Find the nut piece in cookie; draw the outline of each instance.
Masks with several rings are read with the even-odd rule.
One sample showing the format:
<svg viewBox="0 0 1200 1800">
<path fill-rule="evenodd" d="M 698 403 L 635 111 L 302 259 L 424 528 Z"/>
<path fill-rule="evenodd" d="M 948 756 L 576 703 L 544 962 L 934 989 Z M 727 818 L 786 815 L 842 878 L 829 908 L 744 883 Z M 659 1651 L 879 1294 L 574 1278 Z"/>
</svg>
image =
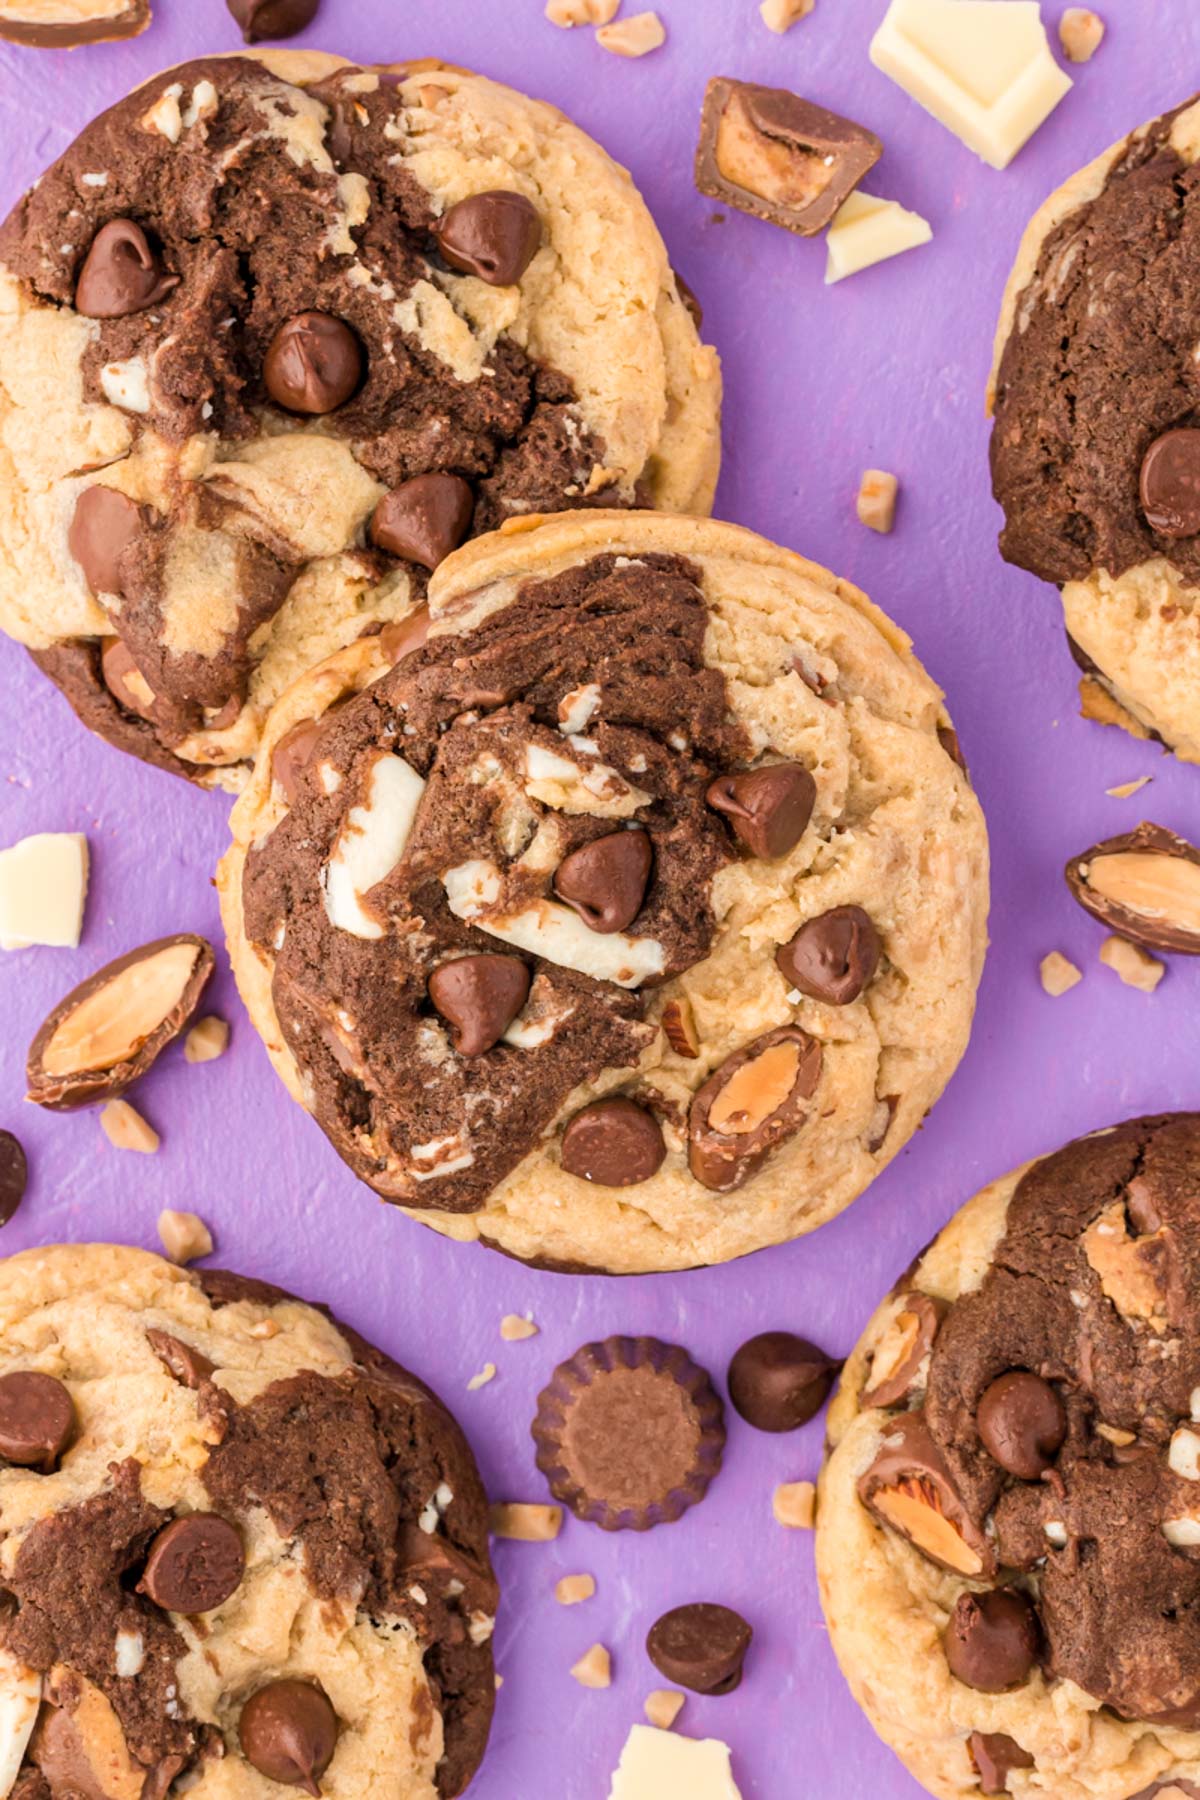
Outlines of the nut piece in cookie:
<svg viewBox="0 0 1200 1800">
<path fill-rule="evenodd" d="M 989 1576 L 995 1569 L 995 1555 L 986 1534 L 970 1519 L 945 1460 L 920 1412 L 902 1414 L 886 1425 L 880 1450 L 858 1484 L 859 1498 L 884 1524 L 904 1535 L 925 1557 L 956 1574 L 975 1578 Z"/>
<path fill-rule="evenodd" d="M 549 1480 L 551 1492 L 578 1516 L 609 1530 L 645 1530 L 676 1519 L 703 1498 L 721 1466 L 725 1439 L 722 1405 L 707 1375 L 680 1349 L 651 1338 L 614 1338 L 585 1346 L 557 1369 L 541 1395 L 532 1433 L 538 1447 L 537 1464 Z"/>
<path fill-rule="evenodd" d="M 0 38 L 35 48 L 68 49 L 96 43 L 132 38 L 145 30 L 151 21 L 150 0 L 64 0 L 48 14 L 43 0 L 0 0 Z"/>
<path fill-rule="evenodd" d="M 1144 822 L 1131 833 L 1103 841 L 1070 860 L 1066 867 L 1066 881 L 1078 903 L 1111 930 L 1149 950 L 1192 955 L 1200 954 L 1200 850 L 1178 835 L 1156 824 Z"/>
<path fill-rule="evenodd" d="M 775 1149 L 802 1128 L 808 1117 L 808 1104 L 816 1090 L 823 1062 L 821 1045 L 797 1027 L 784 1026 L 765 1034 L 728 1058 L 696 1093 L 689 1112 L 689 1166 L 696 1179 L 710 1191 L 726 1193 L 739 1188 L 759 1170 Z"/>
<path fill-rule="evenodd" d="M 646 1641 L 647 1654 L 658 1671 L 671 1683 L 705 1695 L 727 1695 L 741 1685 L 744 1661 L 754 1632 L 743 1616 L 723 1605 L 701 1602 L 678 1606 L 659 1618 L 651 1628 Z"/>
<path fill-rule="evenodd" d="M 27 1060 L 28 1099 L 48 1108 L 62 1110 L 117 1096 L 150 1068 L 163 1049 L 189 1024 L 216 964 L 211 947 L 202 937 L 182 934 L 150 943 L 105 966 L 79 985 L 57 1005 L 35 1035 Z"/>
<path fill-rule="evenodd" d="M 696 184 L 700 192 L 759 218 L 808 237 L 823 230 L 882 153 L 882 143 L 872 132 L 788 91 L 717 76 L 706 89 L 696 161 Z"/>
</svg>

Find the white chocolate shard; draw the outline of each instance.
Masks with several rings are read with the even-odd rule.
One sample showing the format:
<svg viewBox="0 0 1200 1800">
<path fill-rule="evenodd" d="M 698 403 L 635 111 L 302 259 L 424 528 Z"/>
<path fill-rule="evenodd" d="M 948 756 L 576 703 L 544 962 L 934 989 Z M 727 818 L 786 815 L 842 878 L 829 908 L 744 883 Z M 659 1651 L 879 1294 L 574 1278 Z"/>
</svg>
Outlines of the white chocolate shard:
<svg viewBox="0 0 1200 1800">
<path fill-rule="evenodd" d="M 0 1649 L 0 1800 L 5 1800 L 16 1783 L 39 1711 L 42 1683 L 40 1674 L 20 1662 L 6 1650 Z"/>
<path fill-rule="evenodd" d="M 598 933 L 590 930 L 573 910 L 558 902 L 542 899 L 511 915 L 486 914 L 500 893 L 500 874 L 494 864 L 478 858 L 447 870 L 443 879 L 451 911 L 486 933 L 542 959 L 630 989 L 663 972 L 666 961 L 661 943 L 649 938 L 634 938 L 622 933 Z"/>
<path fill-rule="evenodd" d="M 1037 0 L 893 0 L 870 46 L 871 61 L 993 168 L 1004 169 L 1073 85 L 1052 56 Z"/>
<path fill-rule="evenodd" d="M 1187 1427 L 1182 1427 L 1173 1434 L 1168 1451 L 1168 1465 L 1175 1474 L 1188 1481 L 1200 1481 L 1200 1435 Z"/>
<path fill-rule="evenodd" d="M 144 415 L 151 411 L 151 401 L 148 370 L 142 358 L 135 357 L 123 362 L 112 362 L 103 367 L 100 377 L 101 389 L 111 404 L 123 410 Z"/>
<path fill-rule="evenodd" d="M 891 201 L 857 191 L 849 196 L 835 216 L 827 235 L 827 264 L 825 282 L 830 285 L 873 265 L 929 242 L 933 234 L 929 223 L 919 215 Z"/>
<path fill-rule="evenodd" d="M 363 939 L 378 939 L 386 935 L 384 925 L 364 908 L 361 898 L 393 871 L 403 855 L 426 783 L 401 757 L 384 751 L 377 756 L 369 776 L 363 801 L 349 810 L 321 878 L 327 915 L 334 926 Z"/>
<path fill-rule="evenodd" d="M 88 840 L 80 833 L 46 833 L 33 835 L 0 852 L 0 950 L 24 949 L 33 945 L 74 948 L 80 943 L 89 869 Z"/>
<path fill-rule="evenodd" d="M 693 1740 L 646 1725 L 634 1725 L 631 1731 L 612 1781 L 609 1800 L 688 1800 L 741 1800 L 741 1794 L 733 1779 L 729 1746 L 716 1739 Z"/>
<path fill-rule="evenodd" d="M 630 785 L 615 769 L 600 761 L 581 764 L 534 742 L 527 746 L 525 791 L 528 796 L 557 811 L 618 819 L 629 818 L 651 800 L 648 794 Z"/>
</svg>

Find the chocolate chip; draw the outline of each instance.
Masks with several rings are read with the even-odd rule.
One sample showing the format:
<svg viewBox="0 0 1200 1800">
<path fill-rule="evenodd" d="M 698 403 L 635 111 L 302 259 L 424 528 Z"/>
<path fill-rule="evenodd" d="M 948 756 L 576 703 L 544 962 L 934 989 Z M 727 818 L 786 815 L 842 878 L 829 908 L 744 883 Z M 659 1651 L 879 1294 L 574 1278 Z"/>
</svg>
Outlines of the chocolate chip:
<svg viewBox="0 0 1200 1800">
<path fill-rule="evenodd" d="M 858 905 L 845 905 L 834 908 L 802 925 L 792 938 L 776 951 L 776 963 L 785 979 L 805 996 L 833 1005 L 845 1005 L 857 999 L 874 975 L 881 953 L 880 937 L 869 915 Z"/>
<path fill-rule="evenodd" d="M 561 1148 L 561 1163 L 568 1173 L 602 1186 L 620 1188 L 636 1185 L 651 1178 L 662 1165 L 666 1152 L 660 1126 L 651 1114 L 627 1098 L 621 1096 L 595 1101 L 574 1115 L 564 1131 Z"/>
<path fill-rule="evenodd" d="M 289 803 L 293 803 L 299 790 L 301 777 L 308 766 L 323 725 L 323 719 L 306 718 L 290 728 L 276 744 L 272 752 L 271 767 L 274 780 L 278 782 Z"/>
<path fill-rule="evenodd" d="M 651 839 L 643 829 L 616 831 L 590 841 L 568 855 L 560 864 L 554 878 L 554 890 L 594 932 L 607 934 L 626 930 L 642 908 L 653 862 Z"/>
<path fill-rule="evenodd" d="M 995 1554 L 985 1533 L 970 1517 L 941 1451 L 920 1411 L 904 1413 L 889 1420 L 875 1459 L 857 1484 L 860 1501 L 890 1528 L 900 1533 L 931 1561 L 960 1575 L 974 1578 L 991 1576 L 995 1567 Z"/>
<path fill-rule="evenodd" d="M 131 498 L 110 487 L 94 484 L 82 490 L 77 500 L 68 532 L 68 549 L 81 569 L 93 593 L 120 595 L 122 591 L 120 564 L 123 553 L 138 540 L 144 528 L 142 510 Z"/>
<path fill-rule="evenodd" d="M 1042 1637 L 1036 1611 L 1027 1597 L 1017 1589 L 1003 1588 L 975 1593 L 966 1591 L 959 1596 L 943 1639 L 946 1658 L 952 1674 L 966 1685 L 980 1692 L 998 1693 L 1023 1684 L 1038 1660 Z"/>
<path fill-rule="evenodd" d="M 82 265 L 75 291 L 75 310 L 89 318 L 110 319 L 137 313 L 157 304 L 179 285 L 180 277 L 167 274 L 141 226 L 124 218 L 110 221 L 99 230 Z"/>
<path fill-rule="evenodd" d="M 785 855 L 800 841 L 811 817 L 817 790 L 811 773 L 800 763 L 780 762 L 740 774 L 720 776 L 709 785 L 705 799 L 712 808 L 727 817 L 737 837 L 757 857 L 770 860 Z"/>
<path fill-rule="evenodd" d="M 438 223 L 434 231 L 441 255 L 452 269 L 475 276 L 491 285 L 509 286 L 520 280 L 537 252 L 542 238 L 542 223 L 536 208 L 521 194 L 505 190 L 492 190 L 468 197 L 449 208 Z"/>
<path fill-rule="evenodd" d="M 16 1213 L 25 1194 L 28 1176 L 27 1158 L 23 1146 L 12 1132 L 0 1129 L 0 1227 L 9 1223 Z"/>
<path fill-rule="evenodd" d="M 526 1003 L 531 982 L 530 968 L 516 956 L 482 953 L 452 959 L 440 965 L 429 978 L 428 993 L 439 1014 L 454 1028 L 453 1046 L 459 1055 L 469 1057 L 480 1056 L 495 1046 Z"/>
<path fill-rule="evenodd" d="M 1010 1772 L 1035 1767 L 1035 1759 L 1009 1736 L 1002 1733 L 984 1734 L 974 1730 L 968 1737 L 968 1749 L 978 1774 L 982 1793 L 989 1796 L 1001 1795 L 1008 1792 L 1007 1779 Z"/>
<path fill-rule="evenodd" d="M 647 1636 L 646 1647 L 650 1660 L 668 1682 L 704 1695 L 723 1695 L 734 1691 L 741 1683 L 744 1662 L 752 1637 L 752 1627 L 736 1612 L 724 1606 L 710 1603 L 693 1603 L 670 1610 L 655 1623 Z"/>
<path fill-rule="evenodd" d="M 75 1413 L 70 1394 L 62 1382 L 49 1375 L 30 1371 L 18 1371 L 0 1377 L 0 1456 L 16 1466 L 36 1468 L 47 1474 L 54 1469 L 68 1444 L 75 1428 Z"/>
<path fill-rule="evenodd" d="M 391 623 L 384 627 L 380 635 L 380 648 L 385 658 L 393 665 L 424 644 L 428 637 L 431 624 L 429 608 L 426 603 L 417 607 L 403 619 Z"/>
<path fill-rule="evenodd" d="M 751 1178 L 778 1146 L 799 1131 L 808 1117 L 806 1103 L 816 1091 L 823 1060 L 822 1046 L 797 1027 L 785 1026 L 763 1035 L 724 1061 L 694 1095 L 689 1112 L 689 1168 L 696 1179 L 712 1191 L 731 1192 Z"/>
<path fill-rule="evenodd" d="M 263 378 L 268 394 L 281 408 L 302 415 L 325 415 L 339 408 L 354 395 L 361 383 L 364 370 L 363 353 L 357 336 L 343 321 L 318 311 L 310 311 L 295 316 L 278 329 L 268 349 L 263 367 Z"/>
<path fill-rule="evenodd" d="M 197 1390 L 204 1381 L 209 1380 L 215 1371 L 215 1365 L 198 1350 L 159 1328 L 146 1328 L 147 1340 L 159 1360 L 173 1377 L 188 1389 Z"/>
<path fill-rule="evenodd" d="M 386 494 L 376 508 L 370 524 L 370 539 L 377 548 L 433 570 L 462 542 L 470 527 L 475 504 L 473 490 L 466 480 L 455 474 L 435 472 L 416 476 Z"/>
<path fill-rule="evenodd" d="M 299 1787 L 320 1800 L 319 1780 L 333 1759 L 339 1731 L 339 1720 L 323 1688 L 315 1683 L 293 1679 L 280 1679 L 258 1690 L 243 1706 L 238 1727 L 240 1746 L 249 1763 L 261 1774 L 284 1785 Z"/>
<path fill-rule="evenodd" d="M 161 1609 L 189 1616 L 214 1611 L 238 1589 L 245 1570 L 245 1555 L 240 1535 L 230 1523 L 217 1514 L 197 1513 L 175 1519 L 154 1537 L 138 1589 Z"/>
<path fill-rule="evenodd" d="M 1159 535 L 1171 539 L 1191 538 L 1200 533 L 1200 429 L 1182 428 L 1166 432 L 1150 445 L 1141 464 L 1140 493 L 1142 509 L 1150 528 Z"/>
<path fill-rule="evenodd" d="M 320 0 L 225 0 L 229 11 L 242 31 L 246 43 L 290 37 L 305 29 L 315 19 Z"/>
<path fill-rule="evenodd" d="M 1036 1480 L 1050 1468 L 1066 1436 L 1067 1422 L 1064 1404 L 1050 1384 L 1028 1371 L 1011 1371 L 994 1380 L 983 1393 L 976 1410 L 976 1426 L 985 1448 L 1001 1467 L 1021 1480 Z"/>
<path fill-rule="evenodd" d="M 793 1431 L 810 1421 L 825 1403 L 839 1365 L 808 1340 L 784 1331 L 768 1331 L 751 1338 L 736 1351 L 728 1371 L 729 1396 L 737 1412 L 758 1430 L 775 1433 Z"/>
<path fill-rule="evenodd" d="M 101 674 L 106 687 L 124 709 L 148 720 L 153 720 L 155 700 L 154 693 L 128 647 L 120 637 L 112 636 L 102 640 L 101 657 Z"/>
</svg>

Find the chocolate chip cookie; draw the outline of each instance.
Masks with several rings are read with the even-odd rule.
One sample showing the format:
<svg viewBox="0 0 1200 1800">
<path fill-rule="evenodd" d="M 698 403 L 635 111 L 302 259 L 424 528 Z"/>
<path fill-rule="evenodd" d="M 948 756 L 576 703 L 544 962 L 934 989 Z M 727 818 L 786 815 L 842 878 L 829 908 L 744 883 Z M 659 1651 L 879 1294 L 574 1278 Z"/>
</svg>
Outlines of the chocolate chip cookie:
<svg viewBox="0 0 1200 1800">
<path fill-rule="evenodd" d="M 1195 348 L 1199 332 L 1200 104 L 1194 101 L 1134 132 L 1068 181 L 1035 216 L 1023 241 L 1003 304 L 992 393 L 995 419 L 991 453 L 994 491 L 1006 515 L 1000 544 L 1006 559 L 1060 585 L 1069 641 L 1084 673 L 1085 714 L 1123 725 L 1137 736 L 1158 736 L 1184 760 L 1200 761 L 1200 613 L 1194 604 L 1200 573 L 1200 403 Z"/>
<path fill-rule="evenodd" d="M 318 1309 L 264 1284 L 214 1272 L 189 1272 L 132 1248 L 76 1246 L 34 1250 L 0 1262 L 0 1588 L 0 1790 L 21 1800 L 90 1795 L 117 1800 L 164 1800 L 168 1792 L 247 1799 L 292 1788 L 330 1800 L 449 1800 L 466 1787 L 483 1756 L 495 1693 L 490 1641 L 498 1593 L 488 1560 L 487 1504 L 471 1453 L 454 1422 L 424 1385 Z"/>
<path fill-rule="evenodd" d="M 243 996 L 282 1077 L 362 1181 L 446 1234 L 551 1264 L 631 1272 L 718 1262 L 813 1229 L 848 1204 L 910 1137 L 965 1048 L 984 947 L 987 889 L 985 828 L 938 694 L 901 634 L 851 585 L 735 526 L 611 511 L 518 522 L 459 551 L 433 574 L 425 616 L 346 649 L 293 688 L 273 713 L 220 878 L 227 935 Z"/>
<path fill-rule="evenodd" d="M 829 1416 L 829 1453 L 819 1492 L 817 1558 L 823 1604 L 842 1669 L 876 1729 L 935 1796 L 1052 1794 L 1055 1800 L 1135 1800 L 1200 1793 L 1200 1560 L 1200 1113 L 1139 1119 L 1079 1140 L 988 1187 L 962 1209 L 881 1305 L 848 1362 Z"/>
<path fill-rule="evenodd" d="M 91 124 L 0 227 L 0 626 L 29 648 L 84 721 L 111 742 L 165 768 L 235 791 L 244 780 L 268 709 L 292 681 L 331 652 L 404 616 L 421 601 L 431 569 L 463 539 L 530 511 L 603 505 L 707 511 L 717 473 L 720 378 L 715 353 L 703 346 L 656 229 L 628 176 L 556 110 L 467 72 L 431 62 L 366 70 L 317 53 L 277 51 L 203 59 L 158 76 Z"/>
</svg>

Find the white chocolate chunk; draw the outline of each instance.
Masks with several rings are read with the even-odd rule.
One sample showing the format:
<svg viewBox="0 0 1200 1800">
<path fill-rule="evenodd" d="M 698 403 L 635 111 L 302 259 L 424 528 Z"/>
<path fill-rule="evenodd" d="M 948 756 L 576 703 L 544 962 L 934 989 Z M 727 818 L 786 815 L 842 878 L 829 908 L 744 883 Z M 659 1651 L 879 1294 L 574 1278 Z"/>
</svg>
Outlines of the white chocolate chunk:
<svg viewBox="0 0 1200 1800">
<path fill-rule="evenodd" d="M 927 220 L 894 202 L 857 191 L 849 196 L 835 216 L 827 236 L 827 254 L 826 285 L 833 284 L 868 267 L 929 242 L 933 234 Z"/>
<path fill-rule="evenodd" d="M 628 818 L 651 799 L 649 795 L 629 785 L 615 769 L 600 761 L 583 765 L 533 742 L 527 746 L 525 792 L 532 798 L 557 811 L 616 819 Z M 575 740 L 575 747 L 586 748 L 581 740 Z"/>
<path fill-rule="evenodd" d="M 7 1796 L 15 1785 L 38 1714 L 41 1694 L 41 1676 L 4 1650 L 0 1650 L 0 1800 Z"/>
<path fill-rule="evenodd" d="M 1060 1521 L 1048 1521 L 1043 1527 L 1045 1535 L 1050 1544 L 1057 1548 L 1065 1548 L 1068 1542 L 1068 1535 L 1065 1525 Z"/>
<path fill-rule="evenodd" d="M 1169 1445 L 1168 1464 L 1172 1471 L 1181 1478 L 1193 1481 L 1200 1481 L 1200 1435 L 1185 1426 L 1175 1432 Z"/>
<path fill-rule="evenodd" d="M 177 144 L 183 131 L 183 120 L 179 103 L 183 90 L 181 84 L 174 83 L 164 91 L 158 100 L 142 118 L 141 123 L 146 130 L 158 132 L 172 144 Z"/>
<path fill-rule="evenodd" d="M 419 1181 L 432 1179 L 459 1172 L 473 1165 L 474 1154 L 458 1135 L 449 1135 L 414 1145 L 410 1149 L 411 1173 Z"/>
<path fill-rule="evenodd" d="M 693 1740 L 646 1725 L 633 1726 L 612 1781 L 609 1800 L 697 1800 L 743 1800 L 732 1776 L 729 1746 L 716 1739 Z"/>
<path fill-rule="evenodd" d="M 597 29 L 596 40 L 603 49 L 627 58 L 638 58 L 660 47 L 666 40 L 666 31 L 658 15 L 651 10 L 627 17 Z"/>
<path fill-rule="evenodd" d="M 362 897 L 394 870 L 404 851 L 425 786 L 423 779 L 400 757 L 384 751 L 374 760 L 363 801 L 351 809 L 340 829 L 332 854 L 321 875 L 327 915 L 334 926 L 366 940 L 384 937 L 384 926 L 362 906 Z"/>
<path fill-rule="evenodd" d="M 143 359 L 135 357 L 124 362 L 115 362 L 104 365 L 100 377 L 101 389 L 111 404 L 126 411 L 146 415 L 151 409 L 148 371 Z"/>
<path fill-rule="evenodd" d="M 893 0 L 871 44 L 870 57 L 876 66 L 995 169 L 1004 169 L 1073 85 L 1070 78 L 1059 68 L 1050 51 L 1037 0 Z"/>
<path fill-rule="evenodd" d="M 0 949 L 15 950 L 33 945 L 76 948 L 80 940 L 89 873 L 88 840 L 79 833 L 46 833 L 29 836 L 0 853 Z"/>
<path fill-rule="evenodd" d="M 599 683 L 590 683 L 573 689 L 563 696 L 557 707 L 560 731 L 567 735 L 573 735 L 583 731 L 594 715 L 600 703 L 601 691 Z"/>
<path fill-rule="evenodd" d="M 144 1640 L 139 1632 L 123 1629 L 116 1633 L 114 1662 L 116 1675 L 122 1679 L 131 1679 L 140 1673 L 145 1663 L 145 1651 Z"/>
<path fill-rule="evenodd" d="M 1185 1515 L 1165 1522 L 1162 1527 L 1164 1537 L 1173 1547 L 1188 1548 L 1200 1545 L 1200 1518 Z"/>
<path fill-rule="evenodd" d="M 206 121 L 217 113 L 219 105 L 217 90 L 212 82 L 206 79 L 199 82 L 193 90 L 189 104 L 182 114 L 182 123 L 185 129 L 191 129 L 196 123 Z"/>
<path fill-rule="evenodd" d="M 663 948 L 655 939 L 630 937 L 623 933 L 592 932 L 568 906 L 543 899 L 512 915 L 486 915 L 484 909 L 498 897 L 501 879 L 495 865 L 477 858 L 448 870 L 443 879 L 451 912 L 485 932 L 545 960 L 630 989 L 665 969 Z"/>
</svg>

